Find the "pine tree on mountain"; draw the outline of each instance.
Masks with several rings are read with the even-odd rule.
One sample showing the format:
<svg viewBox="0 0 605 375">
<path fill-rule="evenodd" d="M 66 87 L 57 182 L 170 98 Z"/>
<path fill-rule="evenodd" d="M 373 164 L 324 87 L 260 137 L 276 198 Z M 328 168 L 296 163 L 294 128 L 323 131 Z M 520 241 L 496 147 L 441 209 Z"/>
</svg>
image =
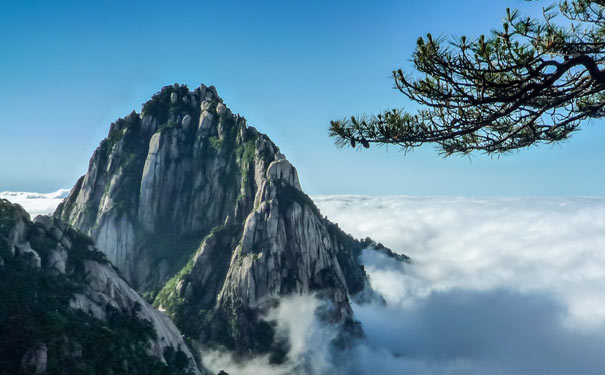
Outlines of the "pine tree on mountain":
<svg viewBox="0 0 605 375">
<path fill-rule="evenodd" d="M 400 69 L 392 72 L 396 89 L 422 107 L 416 114 L 394 109 L 375 115 L 367 115 L 331 122 L 330 133 L 339 147 L 369 147 L 370 143 L 381 145 L 397 145 L 407 150 L 429 143 L 437 144 L 444 156 L 481 151 L 488 153 L 503 153 L 541 143 L 554 143 L 566 139 L 590 119 L 605 117 L 605 0 L 573 0 L 563 2 L 543 9 L 543 18 L 521 17 L 518 11 L 507 9 L 502 29 L 472 40 L 464 36 L 447 42 L 442 38 L 433 38 L 430 33 L 424 38 L 419 38 L 413 57 L 413 63 L 420 76 L 416 78 Z"/>
</svg>

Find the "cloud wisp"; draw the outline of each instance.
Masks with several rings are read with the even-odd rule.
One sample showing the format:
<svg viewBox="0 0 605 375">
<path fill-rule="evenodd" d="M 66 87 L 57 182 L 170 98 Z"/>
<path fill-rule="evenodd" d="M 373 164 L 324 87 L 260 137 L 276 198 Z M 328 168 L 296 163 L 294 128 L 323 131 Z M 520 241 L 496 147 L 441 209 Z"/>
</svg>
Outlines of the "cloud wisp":
<svg viewBox="0 0 605 375">
<path fill-rule="evenodd" d="M 317 310 L 323 302 L 312 295 L 299 295 L 280 298 L 278 306 L 270 310 L 265 317 L 267 321 L 275 323 L 277 338 L 285 338 L 289 344 L 287 359 L 283 364 L 277 365 L 270 364 L 269 356 L 260 356 L 248 361 L 235 361 L 229 352 L 214 350 L 203 350 L 202 357 L 205 366 L 215 374 L 222 370 L 230 374 L 247 375 L 263 374 L 268 375 L 280 375 L 291 374 L 295 375 L 316 374 L 331 374 L 338 373 L 330 344 L 336 333 L 333 328 L 320 322 L 316 315 Z"/>
</svg>

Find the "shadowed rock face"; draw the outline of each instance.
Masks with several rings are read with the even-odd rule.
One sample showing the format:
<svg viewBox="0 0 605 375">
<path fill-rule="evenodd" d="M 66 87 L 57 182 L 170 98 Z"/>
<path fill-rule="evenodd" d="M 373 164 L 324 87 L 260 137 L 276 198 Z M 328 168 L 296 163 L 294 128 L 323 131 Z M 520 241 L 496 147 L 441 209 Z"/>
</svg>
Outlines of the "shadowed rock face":
<svg viewBox="0 0 605 375">
<path fill-rule="evenodd" d="M 5 334 L 0 345 L 0 361 L 8 373 L 16 373 L 11 366 L 18 356 L 22 356 L 21 366 L 25 373 L 48 373 L 66 374 L 72 371 L 105 373 L 105 365 L 110 366 L 113 360 L 125 372 L 129 367 L 147 371 L 157 370 L 163 373 L 179 374 L 200 372 L 179 330 L 169 318 L 150 305 L 122 278 L 103 254 L 94 248 L 92 240 L 64 223 L 50 216 L 37 216 L 33 222 L 21 207 L 0 199 L 0 283 L 3 287 L 0 296 L 3 305 L 0 314 L 0 330 Z M 95 353 L 95 349 L 105 346 L 105 340 L 112 335 L 118 335 L 115 341 L 122 340 L 127 349 L 122 352 L 115 350 L 109 353 Z M 173 365 L 170 356 L 179 351 L 191 362 L 180 369 L 163 368 L 159 361 Z M 98 355 L 108 355 L 104 364 L 98 364 L 94 358 Z M 149 361 L 147 368 L 135 367 L 141 361 Z M 123 344 L 114 342 L 116 349 Z"/>
<path fill-rule="evenodd" d="M 360 293 L 367 284 L 365 271 L 356 258 L 365 245 L 351 238 L 322 216 L 309 197 L 302 192 L 296 170 L 267 136 L 248 126 L 244 118 L 231 112 L 224 104 L 213 87 L 202 86 L 194 90 L 176 84 L 164 88 L 145 104 L 140 115 L 134 112 L 112 124 L 109 134 L 92 156 L 88 172 L 76 183 L 69 196 L 57 209 L 55 215 L 91 236 L 98 246 L 140 292 L 147 292 L 157 306 L 168 313 L 185 334 L 209 345 L 216 343 L 240 352 L 273 350 L 275 344 L 271 326 L 260 319 L 261 313 L 276 303 L 275 297 L 283 295 L 315 293 L 329 303 L 323 314 L 326 320 L 353 327 L 349 297 Z"/>
</svg>

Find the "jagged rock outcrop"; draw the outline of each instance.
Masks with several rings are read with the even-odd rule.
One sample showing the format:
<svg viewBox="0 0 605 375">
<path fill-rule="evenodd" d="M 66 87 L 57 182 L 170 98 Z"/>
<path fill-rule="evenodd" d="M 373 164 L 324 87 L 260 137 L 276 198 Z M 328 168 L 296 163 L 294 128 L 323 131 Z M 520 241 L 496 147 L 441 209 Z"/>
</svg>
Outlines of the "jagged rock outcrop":
<svg viewBox="0 0 605 375">
<path fill-rule="evenodd" d="M 138 290 L 147 294 L 161 310 L 166 311 L 185 334 L 203 345 L 220 344 L 241 353 L 275 351 L 278 344 L 274 342 L 271 325 L 261 319 L 264 311 L 276 303 L 275 297 L 290 294 L 316 293 L 330 305 L 324 311 L 324 318 L 355 333 L 359 329 L 353 320 L 349 297 L 360 294 L 368 284 L 365 272 L 357 258 L 364 244 L 351 238 L 321 215 L 311 199 L 302 192 L 296 170 L 267 136 L 248 126 L 244 118 L 231 112 L 213 87 L 201 86 L 191 92 L 185 85 L 166 86 L 143 106 L 141 114 L 134 112 L 111 125 L 109 134 L 92 156 L 88 171 L 74 186 L 68 198 L 57 208 L 56 216 L 91 236 L 98 246 Z"/>
<path fill-rule="evenodd" d="M 0 268 L 0 329 L 2 336 L 0 347 L 0 362 L 7 373 L 25 373 L 42 374 L 47 372 L 60 374 L 79 373 L 112 373 L 132 370 L 174 374 L 201 373 L 180 332 L 169 318 L 152 307 L 133 290 L 106 259 L 105 255 L 94 248 L 92 240 L 56 219 L 48 216 L 38 216 L 31 222 L 29 216 L 21 207 L 0 199 L 0 255 L 5 262 Z M 100 364 L 96 358 L 105 355 Z"/>
</svg>

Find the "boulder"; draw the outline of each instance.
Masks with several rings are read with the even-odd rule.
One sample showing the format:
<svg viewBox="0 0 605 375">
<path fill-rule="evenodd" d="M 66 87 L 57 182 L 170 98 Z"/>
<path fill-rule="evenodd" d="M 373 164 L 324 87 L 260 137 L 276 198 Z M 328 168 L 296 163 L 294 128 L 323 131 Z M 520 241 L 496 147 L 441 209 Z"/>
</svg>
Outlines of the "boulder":
<svg viewBox="0 0 605 375">
<path fill-rule="evenodd" d="M 210 113 L 207 111 L 203 111 L 200 117 L 198 128 L 199 129 L 203 129 L 205 130 L 210 129 L 214 116 Z"/>
<path fill-rule="evenodd" d="M 37 215 L 33 220 L 33 222 L 41 224 L 46 230 L 49 230 L 51 228 L 52 224 L 52 217 L 48 215 Z"/>
<path fill-rule="evenodd" d="M 17 255 L 26 259 L 27 259 L 29 266 L 37 269 L 41 269 L 41 259 L 39 255 L 36 251 L 32 249 L 29 242 L 23 242 L 15 245 Z"/>
<path fill-rule="evenodd" d="M 61 274 L 65 274 L 68 255 L 67 251 L 63 247 L 59 247 L 51 251 L 48 256 L 47 263 L 49 268 Z"/>
<path fill-rule="evenodd" d="M 301 190 L 298 178 L 297 172 L 293 165 L 287 160 L 279 153 L 275 155 L 279 158 L 270 164 L 267 171 L 267 177 L 271 180 L 283 180 L 289 185 L 296 188 L 296 189 Z"/>
<path fill-rule="evenodd" d="M 222 103 L 218 103 L 217 108 L 216 106 L 216 111 L 219 116 L 221 116 L 225 113 L 227 109 L 225 105 Z"/>
<path fill-rule="evenodd" d="M 189 114 L 188 114 L 184 116 L 182 120 L 182 124 L 183 128 L 187 130 L 191 124 L 192 118 Z"/>
<path fill-rule="evenodd" d="M 60 241 L 63 236 L 63 233 L 58 227 L 54 226 L 49 229 L 49 232 L 52 238 L 57 241 Z"/>
<path fill-rule="evenodd" d="M 207 100 L 205 100 L 201 102 L 200 109 L 202 112 L 207 111 L 209 111 L 212 107 L 212 102 Z"/>
</svg>

